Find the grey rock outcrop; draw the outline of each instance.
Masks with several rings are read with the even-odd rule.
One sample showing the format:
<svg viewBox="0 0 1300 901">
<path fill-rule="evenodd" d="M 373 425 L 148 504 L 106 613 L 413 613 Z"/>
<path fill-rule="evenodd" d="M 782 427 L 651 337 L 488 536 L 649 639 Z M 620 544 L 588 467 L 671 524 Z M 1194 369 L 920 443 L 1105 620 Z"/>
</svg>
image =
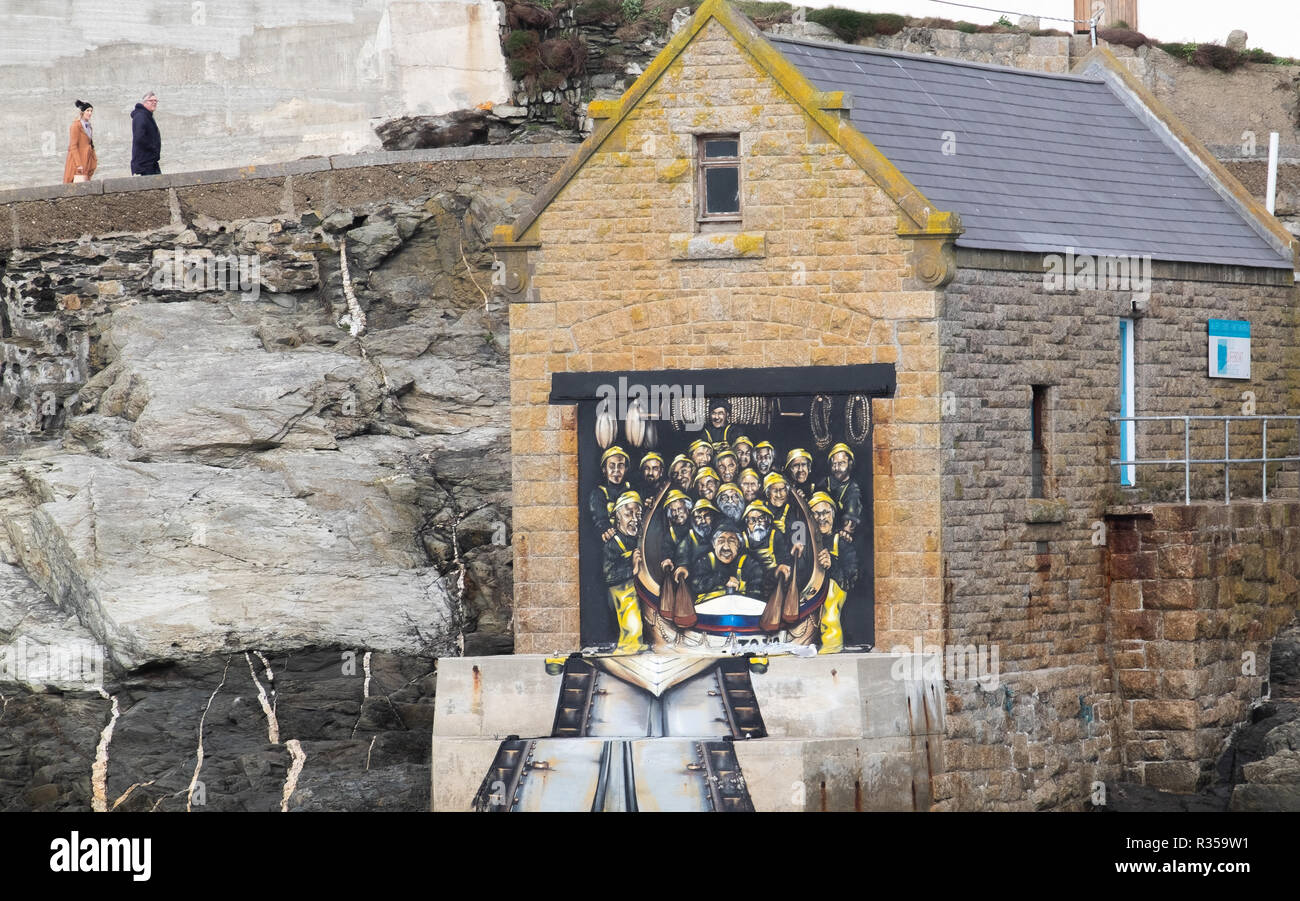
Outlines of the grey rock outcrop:
<svg viewBox="0 0 1300 901">
<path fill-rule="evenodd" d="M 40 588 L 31 581 L 22 569 L 7 563 L 0 563 L 0 681 L 53 691 L 74 691 L 93 690 L 102 678 L 105 664 L 102 647 L 72 612 L 60 610 Z"/>
<path fill-rule="evenodd" d="M 336 642 L 396 652 L 454 653 L 458 640 L 453 603 L 442 573 L 428 566 L 414 535 L 420 522 L 412 479 L 373 463 L 364 446 L 318 456 L 281 451 L 238 470 L 185 463 L 126 463 L 85 456 L 60 455 L 22 466 L 18 472 L 41 502 L 26 520 L 11 519 L 8 527 L 20 564 L 62 609 L 72 611 L 109 647 L 114 660 L 126 669 L 154 661 L 201 656 L 223 646 L 281 649 Z"/>
<path fill-rule="evenodd" d="M 488 127 L 486 114 L 479 110 L 460 110 L 449 114 L 438 116 L 407 116 L 389 120 L 374 128 L 385 150 L 403 150 L 452 146 L 466 146 L 488 142 Z"/>
<path fill-rule="evenodd" d="M 338 436 L 355 430 L 357 420 L 378 408 L 382 386 L 378 370 L 359 359 L 313 347 L 269 354 L 253 329 L 223 309 L 200 301 L 165 305 L 159 309 L 137 306 L 116 311 L 110 325 L 109 348 L 115 357 L 83 401 L 93 397 L 100 384 L 109 382 L 98 397 L 97 412 L 132 421 L 128 439 L 136 449 L 132 459 L 152 460 L 199 458 L 216 463 L 253 450 L 282 446 L 333 449 Z"/>
<path fill-rule="evenodd" d="M 6 354 L 5 386 L 17 401 L 39 409 L 41 386 L 26 383 L 26 369 L 62 384 L 57 414 L 34 418 L 25 426 L 37 446 L 0 469 L 0 558 L 20 568 L 26 594 L 0 582 L 13 604 L 33 593 L 48 597 L 46 615 L 74 622 L 107 649 L 109 665 L 126 669 L 167 660 L 193 660 L 234 647 L 274 651 L 337 644 L 407 655 L 456 654 L 466 640 L 476 649 L 509 649 L 508 374 L 504 304 L 491 300 L 491 230 L 530 199 L 517 186 L 464 186 L 417 201 L 284 221 L 198 222 L 176 233 L 112 239 L 25 255 L 5 272 Z M 279 261 L 288 305 L 230 285 L 186 284 L 184 261 L 215 256 Z M 344 307 L 336 248 L 346 239 L 358 302 L 367 314 L 369 330 L 357 339 L 336 325 Z M 91 300 L 85 271 L 98 265 L 116 279 Z"/>
<path fill-rule="evenodd" d="M 767 28 L 767 32 L 775 35 L 827 42 L 844 43 L 831 29 L 812 21 L 805 20 L 794 22 L 773 24 Z"/>
<path fill-rule="evenodd" d="M 0 810 L 120 809 L 135 810 L 426 809 L 434 658 L 448 654 L 506 652 L 512 648 L 507 306 L 492 294 L 491 229 L 521 208 L 540 184 L 513 175 L 486 185 L 468 168 L 422 196 L 283 217 L 217 222 L 200 217 L 176 229 L 15 251 L 0 263 L 0 400 L 5 409 L 0 455 Z M 242 260 L 255 284 L 184 278 L 190 262 Z M 339 242 L 346 241 L 353 290 L 368 325 L 358 338 L 345 330 Z M 92 766 L 112 722 L 105 777 Z M 200 735 L 206 747 L 195 784 Z M 298 753 L 307 761 L 291 779 Z"/>
<path fill-rule="evenodd" d="M 403 239 L 398 230 L 397 223 L 390 221 L 382 221 L 354 228 L 347 232 L 349 251 L 360 267 L 366 270 L 374 270 L 391 253 L 401 246 Z"/>
<path fill-rule="evenodd" d="M 1274 639 L 1270 655 L 1269 670 L 1271 698 L 1256 709 L 1253 722 L 1234 737 L 1232 762 L 1235 779 L 1230 805 L 1233 811 L 1277 811 L 1300 812 L 1300 682 L 1297 678 L 1297 662 L 1300 658 L 1300 623 L 1294 623 Z"/>
</svg>

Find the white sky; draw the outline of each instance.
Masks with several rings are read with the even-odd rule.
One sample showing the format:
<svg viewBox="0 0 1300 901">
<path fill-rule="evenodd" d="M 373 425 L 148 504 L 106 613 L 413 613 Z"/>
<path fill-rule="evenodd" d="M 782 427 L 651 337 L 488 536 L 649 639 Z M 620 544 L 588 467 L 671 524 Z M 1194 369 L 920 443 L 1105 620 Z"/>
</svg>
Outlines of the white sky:
<svg viewBox="0 0 1300 901">
<path fill-rule="evenodd" d="M 1162 42 L 1216 41 L 1223 44 L 1232 29 L 1243 29 L 1249 34 L 1247 47 L 1259 47 L 1281 56 L 1300 57 L 1300 0 L 1138 0 L 1138 27 L 1147 36 Z M 832 5 L 861 11 L 898 13 L 915 16 L 935 16 L 984 24 L 995 23 L 1000 14 L 929 0 L 808 0 L 808 8 L 818 8 Z M 1018 14 L 1074 18 L 1074 0 L 959 0 L 966 4 L 1010 11 L 1008 18 L 1015 22 Z M 1067 23 L 1044 21 L 1041 26 L 1068 30 Z"/>
</svg>

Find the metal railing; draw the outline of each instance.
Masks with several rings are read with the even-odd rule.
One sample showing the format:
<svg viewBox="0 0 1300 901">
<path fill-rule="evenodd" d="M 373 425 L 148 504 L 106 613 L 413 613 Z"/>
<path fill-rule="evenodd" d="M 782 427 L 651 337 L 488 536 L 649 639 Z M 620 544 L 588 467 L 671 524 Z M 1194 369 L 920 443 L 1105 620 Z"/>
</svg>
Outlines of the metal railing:
<svg viewBox="0 0 1300 901">
<path fill-rule="evenodd" d="M 1184 456 L 1179 458 L 1111 460 L 1111 465 L 1122 466 L 1161 465 L 1181 464 L 1184 469 L 1184 504 L 1191 504 L 1191 466 L 1201 464 L 1222 464 L 1224 469 L 1224 504 L 1231 503 L 1230 475 L 1232 464 L 1260 464 L 1262 468 L 1262 501 L 1268 501 L 1268 465 L 1295 462 L 1300 463 L 1300 456 L 1268 456 L 1268 422 L 1300 422 L 1300 415 L 1276 416 L 1247 416 L 1167 415 L 1163 416 L 1110 416 L 1112 422 L 1182 421 Z M 1190 452 L 1191 446 L 1190 435 L 1192 422 L 1223 422 L 1224 449 L 1222 457 L 1192 458 Z M 1230 424 L 1238 421 L 1257 422 L 1261 424 L 1261 455 L 1257 457 L 1232 457 L 1230 446 Z"/>
</svg>

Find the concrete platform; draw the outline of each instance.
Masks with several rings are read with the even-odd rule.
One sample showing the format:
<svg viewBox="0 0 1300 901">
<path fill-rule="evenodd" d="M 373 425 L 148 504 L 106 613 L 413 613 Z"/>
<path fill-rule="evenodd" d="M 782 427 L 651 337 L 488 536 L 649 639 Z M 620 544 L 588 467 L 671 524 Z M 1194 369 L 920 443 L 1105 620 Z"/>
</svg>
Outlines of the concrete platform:
<svg viewBox="0 0 1300 901">
<path fill-rule="evenodd" d="M 756 811 L 839 810 L 928 810 L 933 777 L 943 771 L 943 690 L 937 666 L 923 667 L 915 655 L 872 653 L 810 657 L 771 657 L 765 671 L 749 675 L 766 730 L 767 737 L 734 741 L 734 750 Z M 610 738 L 551 738 L 562 677 L 547 674 L 543 655 L 441 659 L 432 744 L 431 808 L 439 811 L 470 810 L 502 740 L 510 736 L 540 740 L 535 747 L 546 781 L 557 782 L 559 766 L 546 762 L 561 753 L 568 762 L 599 756 L 597 747 Z M 629 731 L 625 739 L 635 760 L 667 760 L 694 736 L 649 737 Z M 572 788 L 550 791 L 546 809 L 590 809 L 587 786 L 594 783 L 584 775 L 566 783 Z M 681 765 L 669 766 L 653 779 L 641 769 L 636 778 L 662 785 L 672 782 Z M 641 809 L 666 809 L 646 791 Z M 535 809 L 536 801 L 526 798 L 520 809 Z"/>
</svg>

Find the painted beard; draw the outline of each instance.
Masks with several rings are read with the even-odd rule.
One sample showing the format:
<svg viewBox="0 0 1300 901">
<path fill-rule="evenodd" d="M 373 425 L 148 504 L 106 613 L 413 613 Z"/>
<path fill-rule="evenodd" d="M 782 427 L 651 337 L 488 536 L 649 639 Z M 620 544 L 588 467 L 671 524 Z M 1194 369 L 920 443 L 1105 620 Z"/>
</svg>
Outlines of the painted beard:
<svg viewBox="0 0 1300 901">
<path fill-rule="evenodd" d="M 756 528 L 751 528 L 748 532 L 748 536 L 752 542 L 757 544 L 763 542 L 768 536 L 770 529 L 766 527 L 760 527 Z"/>
<path fill-rule="evenodd" d="M 743 500 L 722 500 L 718 502 L 721 511 L 728 517 L 734 519 L 739 519 L 743 511 Z M 729 499 L 732 496 L 728 495 Z"/>
</svg>

